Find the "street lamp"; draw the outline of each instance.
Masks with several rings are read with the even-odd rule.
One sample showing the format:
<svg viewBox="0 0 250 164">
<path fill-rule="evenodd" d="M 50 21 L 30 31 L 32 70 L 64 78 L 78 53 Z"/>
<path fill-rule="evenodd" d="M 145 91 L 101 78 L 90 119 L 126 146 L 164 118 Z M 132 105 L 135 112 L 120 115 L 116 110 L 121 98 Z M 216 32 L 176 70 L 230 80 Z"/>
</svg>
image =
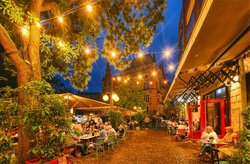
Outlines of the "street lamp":
<svg viewBox="0 0 250 164">
<path fill-rule="evenodd" d="M 119 98 L 117 94 L 113 92 L 113 82 L 114 78 L 111 77 L 111 83 L 110 92 L 108 92 L 103 96 L 103 100 L 106 101 L 108 101 L 110 98 L 110 107 L 112 111 L 113 108 L 113 100 L 116 102 L 120 101 L 119 100 Z"/>
<path fill-rule="evenodd" d="M 119 98 L 117 94 L 115 93 L 108 92 L 103 96 L 103 100 L 105 101 L 108 101 L 110 98 L 110 106 L 112 110 L 113 108 L 113 101 L 118 102 L 119 100 Z"/>
</svg>

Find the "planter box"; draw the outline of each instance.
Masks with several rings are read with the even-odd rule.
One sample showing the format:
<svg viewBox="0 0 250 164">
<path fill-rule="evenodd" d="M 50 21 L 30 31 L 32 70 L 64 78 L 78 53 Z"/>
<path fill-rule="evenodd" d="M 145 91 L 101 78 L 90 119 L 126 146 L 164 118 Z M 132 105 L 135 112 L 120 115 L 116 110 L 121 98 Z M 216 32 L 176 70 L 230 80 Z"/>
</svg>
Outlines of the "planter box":
<svg viewBox="0 0 250 164">
<path fill-rule="evenodd" d="M 26 161 L 25 164 L 35 164 L 40 162 L 42 160 L 40 159 L 32 159 L 34 160 Z"/>
<path fill-rule="evenodd" d="M 58 159 L 53 160 L 48 162 L 43 163 L 45 164 L 58 164 Z"/>
<path fill-rule="evenodd" d="M 32 159 L 34 160 L 26 161 L 25 164 L 38 164 L 39 163 L 40 164 L 41 160 L 42 159 Z M 48 162 L 43 163 L 45 164 L 58 164 L 58 159 L 53 160 Z"/>
</svg>

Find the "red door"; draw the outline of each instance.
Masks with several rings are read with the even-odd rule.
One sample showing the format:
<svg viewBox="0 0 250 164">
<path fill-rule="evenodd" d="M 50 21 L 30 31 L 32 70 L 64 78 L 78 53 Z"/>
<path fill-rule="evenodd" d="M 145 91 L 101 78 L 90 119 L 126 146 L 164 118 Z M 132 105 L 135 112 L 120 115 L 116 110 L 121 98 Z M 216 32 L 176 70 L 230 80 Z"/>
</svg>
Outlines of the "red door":
<svg viewBox="0 0 250 164">
<path fill-rule="evenodd" d="M 201 135 L 200 124 L 200 105 L 196 104 L 198 105 L 189 105 L 188 108 L 189 125 L 189 138 L 198 139 L 199 139 Z"/>
<path fill-rule="evenodd" d="M 212 126 L 220 139 L 221 138 L 225 135 L 225 100 L 223 99 L 214 99 L 212 100 L 202 100 L 199 105 L 190 105 L 188 106 L 189 126 L 189 136 L 190 138 L 199 139 L 206 126 Z M 200 115 L 198 117 L 200 118 L 197 118 L 197 114 Z M 195 116 L 195 112 L 200 112 L 196 114 Z"/>
</svg>

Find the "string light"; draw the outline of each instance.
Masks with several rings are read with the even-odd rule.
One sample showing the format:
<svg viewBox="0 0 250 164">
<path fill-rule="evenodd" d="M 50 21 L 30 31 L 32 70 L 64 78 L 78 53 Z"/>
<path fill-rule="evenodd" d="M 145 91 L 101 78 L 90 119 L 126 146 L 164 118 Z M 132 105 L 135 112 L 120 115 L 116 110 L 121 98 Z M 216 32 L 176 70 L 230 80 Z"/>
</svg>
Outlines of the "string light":
<svg viewBox="0 0 250 164">
<path fill-rule="evenodd" d="M 120 81 L 121 79 L 121 77 L 118 77 L 117 80 Z"/>
<path fill-rule="evenodd" d="M 174 72 L 175 66 L 174 64 L 170 64 L 168 67 L 168 70 L 172 72 L 173 70 Z"/>
<path fill-rule="evenodd" d="M 21 29 L 23 35 L 28 35 L 28 31 L 27 28 L 23 27 Z"/>
<path fill-rule="evenodd" d="M 139 81 L 137 81 L 136 84 L 139 84 Z"/>
<path fill-rule="evenodd" d="M 150 85 L 154 84 L 152 83 L 154 82 L 150 81 Z"/>
<path fill-rule="evenodd" d="M 91 53 L 90 52 L 90 51 L 87 47 L 85 50 L 86 55 L 87 54 Z"/>
<path fill-rule="evenodd" d="M 88 4 L 90 5 L 87 5 L 87 10 L 88 12 L 92 12 L 92 8 L 93 10 L 92 5 Z"/>
<path fill-rule="evenodd" d="M 127 80 L 125 78 L 124 83 L 127 83 Z"/>
<path fill-rule="evenodd" d="M 41 28 L 41 24 L 38 22 L 36 22 L 36 26 L 39 28 Z"/>
<path fill-rule="evenodd" d="M 116 56 L 116 54 L 113 50 L 113 52 L 111 52 L 111 56 L 114 57 Z"/>
<path fill-rule="evenodd" d="M 165 57 L 170 58 L 171 56 L 172 51 L 170 49 L 166 49 L 168 50 L 165 50 L 164 55 Z"/>
<path fill-rule="evenodd" d="M 142 75 L 138 75 L 138 78 L 141 79 L 142 79 Z"/>
<path fill-rule="evenodd" d="M 63 23 L 63 17 L 61 16 L 59 16 L 58 19 L 59 22 L 62 23 Z"/>
<path fill-rule="evenodd" d="M 143 53 L 141 52 L 140 53 L 139 51 L 138 56 L 140 59 L 143 55 Z"/>
<path fill-rule="evenodd" d="M 61 41 L 58 43 L 59 47 L 63 47 L 63 45 L 64 45 L 62 41 Z"/>
<path fill-rule="evenodd" d="M 154 72 L 153 70 L 152 75 L 155 76 L 156 74 L 155 70 Z"/>
</svg>

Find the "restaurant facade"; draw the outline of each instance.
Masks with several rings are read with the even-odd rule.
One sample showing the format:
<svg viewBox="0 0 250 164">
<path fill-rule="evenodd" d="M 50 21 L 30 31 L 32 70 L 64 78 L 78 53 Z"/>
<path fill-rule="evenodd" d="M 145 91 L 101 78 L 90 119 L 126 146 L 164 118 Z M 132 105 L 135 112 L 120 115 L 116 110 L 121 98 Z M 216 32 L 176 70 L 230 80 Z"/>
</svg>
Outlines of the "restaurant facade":
<svg viewBox="0 0 250 164">
<path fill-rule="evenodd" d="M 245 109 L 248 102 L 250 102 L 250 36 L 249 27 L 250 13 L 249 0 L 183 0 L 181 17 L 179 24 L 179 41 L 178 45 L 180 51 L 179 62 L 174 79 L 166 96 L 164 101 L 170 100 L 186 104 L 186 110 L 190 128 L 190 138 L 199 138 L 205 127 L 209 125 L 213 127 L 216 133 L 221 137 L 225 135 L 225 126 L 233 126 L 236 132 L 243 128 L 242 113 Z"/>
</svg>

